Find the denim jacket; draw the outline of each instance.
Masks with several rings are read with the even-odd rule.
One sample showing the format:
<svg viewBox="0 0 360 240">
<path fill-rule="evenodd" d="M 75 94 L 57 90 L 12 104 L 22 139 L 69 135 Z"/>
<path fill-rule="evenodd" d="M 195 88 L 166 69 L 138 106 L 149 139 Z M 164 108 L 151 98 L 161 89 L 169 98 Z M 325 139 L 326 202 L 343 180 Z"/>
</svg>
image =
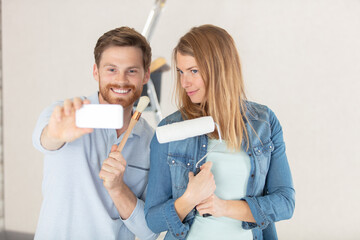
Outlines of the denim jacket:
<svg viewBox="0 0 360 240">
<path fill-rule="evenodd" d="M 290 170 L 286 154 L 281 125 L 275 115 L 268 107 L 252 102 L 246 102 L 248 110 L 246 114 L 249 121 L 246 126 L 249 142 L 243 141 L 242 147 L 250 157 L 251 167 L 246 193 L 246 197 L 242 199 L 248 203 L 256 223 L 243 222 L 241 226 L 245 229 L 251 229 L 255 239 L 277 239 L 277 235 L 274 222 L 291 218 L 295 205 L 295 194 Z M 150 168 L 147 195 L 145 206 L 145 213 L 148 226 L 155 233 L 167 231 L 165 239 L 185 239 L 192 224 L 195 216 L 195 209 L 190 212 L 183 221 L 180 220 L 174 207 L 174 201 L 185 192 L 188 182 L 188 171 L 195 172 L 195 164 L 207 151 L 208 137 L 204 135 L 167 143 L 159 144 L 155 135 L 152 140 L 151 145 Z M 176 122 L 183 121 L 181 114 L 177 111 L 160 122 L 159 126 Z"/>
</svg>

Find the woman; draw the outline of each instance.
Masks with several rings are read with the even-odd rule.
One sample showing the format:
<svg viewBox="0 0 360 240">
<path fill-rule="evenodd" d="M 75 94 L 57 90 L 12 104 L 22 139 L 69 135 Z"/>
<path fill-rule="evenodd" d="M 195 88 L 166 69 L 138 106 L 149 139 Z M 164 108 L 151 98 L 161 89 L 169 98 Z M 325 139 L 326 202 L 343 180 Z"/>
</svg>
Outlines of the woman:
<svg viewBox="0 0 360 240">
<path fill-rule="evenodd" d="M 286 155 L 281 126 L 273 112 L 265 106 L 246 100 L 239 57 L 233 39 L 224 29 L 211 25 L 204 25 L 192 29 L 181 38 L 173 53 L 177 72 L 177 89 L 176 94 L 179 110 L 163 120 L 159 125 L 163 125 L 204 116 L 211 116 L 220 127 L 223 140 L 220 144 L 217 130 L 210 134 L 164 144 L 159 144 L 155 135 L 151 144 L 151 162 L 145 211 L 147 223 L 151 230 L 155 232 L 169 231 L 164 239 L 277 239 L 274 222 L 290 218 L 293 213 L 295 203 L 292 179 Z M 208 152 L 215 145 L 217 146 L 209 154 L 199 173 L 194 176 L 196 162 Z M 205 218 L 201 216 L 207 213 L 213 215 Z"/>
</svg>

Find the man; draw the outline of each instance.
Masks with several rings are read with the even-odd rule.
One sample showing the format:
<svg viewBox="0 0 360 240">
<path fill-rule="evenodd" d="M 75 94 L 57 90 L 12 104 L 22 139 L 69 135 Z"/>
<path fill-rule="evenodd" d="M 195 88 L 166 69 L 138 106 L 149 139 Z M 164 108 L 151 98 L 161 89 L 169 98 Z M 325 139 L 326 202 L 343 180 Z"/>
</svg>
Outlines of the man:
<svg viewBox="0 0 360 240">
<path fill-rule="evenodd" d="M 152 128 L 141 117 L 135 126 L 122 152 L 117 152 L 116 148 L 128 126 L 130 121 L 134 102 L 140 97 L 143 86 L 148 82 L 150 75 L 151 49 L 144 37 L 133 29 L 126 27 L 121 27 L 108 32 L 99 38 L 94 51 L 95 59 L 93 70 L 93 76 L 99 84 L 99 91 L 86 99 L 76 98 L 59 102 L 44 110 L 39 119 L 33 134 L 33 140 L 34 146 L 45 154 L 44 165 L 44 176 L 42 188 L 44 197 L 36 232 L 35 239 L 81 239 L 132 239 L 136 236 L 141 239 L 154 239 L 158 237 L 148 229 L 144 215 L 144 203 L 149 165 L 149 144 L 153 134 Z M 124 120 L 122 129 L 84 129 L 75 127 L 75 111 L 87 103 L 98 104 L 119 104 L 123 106 L 124 112 Z"/>
</svg>

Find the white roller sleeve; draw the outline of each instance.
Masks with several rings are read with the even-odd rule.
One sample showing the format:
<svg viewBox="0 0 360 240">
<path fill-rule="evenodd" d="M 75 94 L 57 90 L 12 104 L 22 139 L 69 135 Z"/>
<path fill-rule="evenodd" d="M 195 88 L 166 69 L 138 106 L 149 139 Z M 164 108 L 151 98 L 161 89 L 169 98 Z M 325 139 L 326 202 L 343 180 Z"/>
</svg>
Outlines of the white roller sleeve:
<svg viewBox="0 0 360 240">
<path fill-rule="evenodd" d="M 213 132 L 215 128 L 215 124 L 211 116 L 202 117 L 190 120 L 186 120 L 181 122 L 177 122 L 172 124 L 165 125 L 157 128 L 156 132 L 159 143 L 166 143 L 168 142 L 182 140 L 187 138 L 201 135 Z"/>
</svg>

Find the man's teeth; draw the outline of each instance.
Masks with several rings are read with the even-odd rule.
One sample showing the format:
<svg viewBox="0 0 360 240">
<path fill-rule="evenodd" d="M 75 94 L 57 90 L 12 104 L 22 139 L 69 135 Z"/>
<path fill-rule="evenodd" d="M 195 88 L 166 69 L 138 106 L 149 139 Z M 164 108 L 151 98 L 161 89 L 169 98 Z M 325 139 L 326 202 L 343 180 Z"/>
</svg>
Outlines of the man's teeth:
<svg viewBox="0 0 360 240">
<path fill-rule="evenodd" d="M 122 94 L 127 93 L 131 90 L 129 89 L 113 89 L 114 92 Z"/>
</svg>

